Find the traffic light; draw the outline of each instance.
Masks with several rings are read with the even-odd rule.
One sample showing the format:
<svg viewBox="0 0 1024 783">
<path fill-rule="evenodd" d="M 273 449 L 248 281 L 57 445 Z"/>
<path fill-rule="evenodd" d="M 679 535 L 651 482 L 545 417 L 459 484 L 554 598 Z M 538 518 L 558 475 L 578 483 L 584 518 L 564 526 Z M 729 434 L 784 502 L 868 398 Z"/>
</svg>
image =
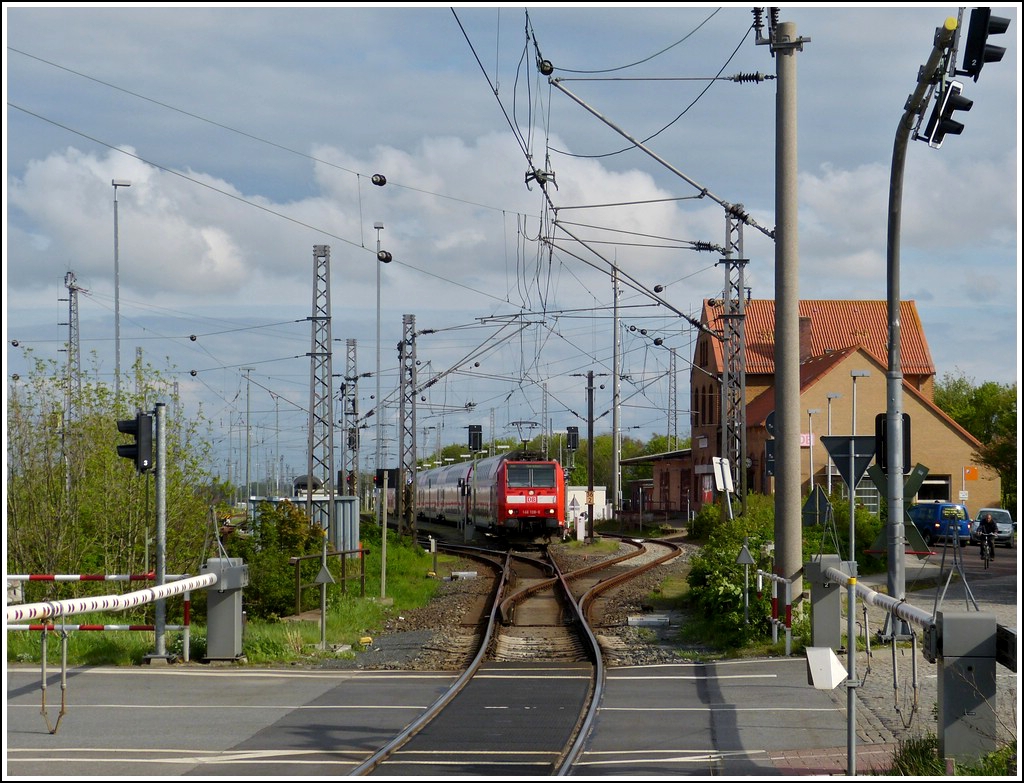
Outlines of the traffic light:
<svg viewBox="0 0 1024 783">
<path fill-rule="evenodd" d="M 944 90 L 939 97 L 927 124 L 924 136 L 930 147 L 938 149 L 942 144 L 945 134 L 959 135 L 963 131 L 964 125 L 953 118 L 953 111 L 969 111 L 973 105 L 973 101 L 962 96 L 963 84 L 955 80 L 947 83 Z"/>
<path fill-rule="evenodd" d="M 482 450 L 482 425 L 468 425 L 469 435 L 469 442 L 468 444 L 470 451 L 475 452 Z"/>
<path fill-rule="evenodd" d="M 1006 48 L 986 43 L 988 38 L 992 34 L 1001 34 L 1007 31 L 1010 22 L 1009 18 L 992 16 L 990 7 L 972 8 L 967 38 L 964 49 L 963 66 L 962 74 L 971 76 L 976 82 L 985 62 L 999 62 L 1003 57 Z"/>
<path fill-rule="evenodd" d="M 579 429 L 575 426 L 567 426 L 567 446 L 568 450 L 573 451 L 578 450 L 579 446 Z"/>
<path fill-rule="evenodd" d="M 139 474 L 149 471 L 153 466 L 153 417 L 140 411 L 134 419 L 118 420 L 117 427 L 119 432 L 132 435 L 135 443 L 118 445 L 117 454 L 121 457 L 132 460 Z"/>
</svg>

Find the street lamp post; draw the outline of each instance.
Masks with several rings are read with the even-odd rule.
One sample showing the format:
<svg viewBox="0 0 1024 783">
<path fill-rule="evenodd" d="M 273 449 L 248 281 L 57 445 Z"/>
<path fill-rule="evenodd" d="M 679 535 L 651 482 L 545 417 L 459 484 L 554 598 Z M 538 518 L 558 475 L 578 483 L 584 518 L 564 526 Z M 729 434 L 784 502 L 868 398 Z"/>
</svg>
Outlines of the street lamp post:
<svg viewBox="0 0 1024 783">
<path fill-rule="evenodd" d="M 850 532 L 850 557 L 852 562 L 855 558 L 855 552 L 853 539 L 855 526 L 854 514 L 856 493 L 856 484 L 852 469 L 855 450 L 855 443 L 857 423 L 857 398 L 856 385 L 857 379 L 869 377 L 870 373 L 866 370 L 851 370 L 852 390 L 851 405 L 852 409 L 851 422 L 850 456 L 851 464 L 851 481 L 855 485 L 850 487 L 850 496 L 849 500 L 850 506 L 849 516 Z"/>
<path fill-rule="evenodd" d="M 807 410 L 809 425 L 808 439 L 809 455 L 809 488 L 812 492 L 815 486 L 814 477 L 813 444 L 813 415 L 819 413 L 820 409 L 815 408 Z"/>
<path fill-rule="evenodd" d="M 841 398 L 841 394 L 830 391 L 827 395 L 827 434 L 832 437 L 832 421 L 831 406 L 833 400 Z M 827 493 L 831 498 L 832 486 L 832 477 L 831 456 L 827 455 Z"/>
<path fill-rule="evenodd" d="M 119 240 L 117 187 L 131 187 L 131 180 L 113 179 L 112 183 L 114 194 L 113 206 L 114 228 L 114 307 L 115 329 L 115 402 L 119 401 L 120 397 L 120 329 L 119 306 Z"/>
<path fill-rule="evenodd" d="M 384 227 L 383 222 L 374 222 L 374 228 L 377 234 L 376 297 L 376 394 L 374 410 L 376 419 L 375 426 L 376 431 L 375 444 L 375 477 L 380 475 L 381 463 L 382 428 L 381 382 L 381 251 L 380 233 Z M 380 506 L 382 502 L 380 489 L 378 488 L 375 504 L 376 517 L 379 525 L 382 521 Z"/>
<path fill-rule="evenodd" d="M 865 378 L 871 376 L 868 370 L 851 370 L 852 388 L 852 436 L 856 437 L 856 417 L 857 413 L 856 406 L 856 384 L 857 378 Z"/>
</svg>

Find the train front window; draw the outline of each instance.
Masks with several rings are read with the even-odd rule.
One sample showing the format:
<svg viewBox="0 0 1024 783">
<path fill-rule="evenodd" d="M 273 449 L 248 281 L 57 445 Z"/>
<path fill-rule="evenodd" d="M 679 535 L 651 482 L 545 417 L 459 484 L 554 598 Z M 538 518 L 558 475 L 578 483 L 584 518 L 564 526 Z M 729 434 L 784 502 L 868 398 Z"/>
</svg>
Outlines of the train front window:
<svg viewBox="0 0 1024 783">
<path fill-rule="evenodd" d="M 552 487 L 555 483 L 555 471 L 553 465 L 516 465 L 508 464 L 507 469 L 507 479 L 509 487 L 527 488 L 534 487 Z"/>
</svg>

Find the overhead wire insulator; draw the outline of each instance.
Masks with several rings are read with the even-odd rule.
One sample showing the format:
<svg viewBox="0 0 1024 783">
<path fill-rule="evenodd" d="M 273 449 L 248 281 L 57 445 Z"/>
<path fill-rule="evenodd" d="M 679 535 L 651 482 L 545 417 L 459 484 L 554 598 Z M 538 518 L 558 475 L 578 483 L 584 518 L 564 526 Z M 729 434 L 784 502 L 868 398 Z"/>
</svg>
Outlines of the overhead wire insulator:
<svg viewBox="0 0 1024 783">
<path fill-rule="evenodd" d="M 775 75 L 769 75 L 759 72 L 753 73 L 740 73 L 728 78 L 732 81 L 737 83 L 750 82 L 762 82 L 766 80 L 770 80 L 775 78 Z"/>
</svg>

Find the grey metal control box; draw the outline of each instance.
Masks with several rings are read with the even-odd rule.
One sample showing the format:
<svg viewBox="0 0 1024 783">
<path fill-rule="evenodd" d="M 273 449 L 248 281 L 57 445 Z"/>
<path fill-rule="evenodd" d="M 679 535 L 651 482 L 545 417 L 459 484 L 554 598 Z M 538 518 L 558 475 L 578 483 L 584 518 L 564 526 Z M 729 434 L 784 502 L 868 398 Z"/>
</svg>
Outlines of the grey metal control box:
<svg viewBox="0 0 1024 783">
<path fill-rule="evenodd" d="M 248 585 L 248 567 L 241 558 L 211 558 L 200 568 L 203 573 L 215 573 L 218 578 L 215 584 L 207 588 L 207 660 L 234 660 L 242 657 L 243 632 L 242 588 Z"/>
</svg>

